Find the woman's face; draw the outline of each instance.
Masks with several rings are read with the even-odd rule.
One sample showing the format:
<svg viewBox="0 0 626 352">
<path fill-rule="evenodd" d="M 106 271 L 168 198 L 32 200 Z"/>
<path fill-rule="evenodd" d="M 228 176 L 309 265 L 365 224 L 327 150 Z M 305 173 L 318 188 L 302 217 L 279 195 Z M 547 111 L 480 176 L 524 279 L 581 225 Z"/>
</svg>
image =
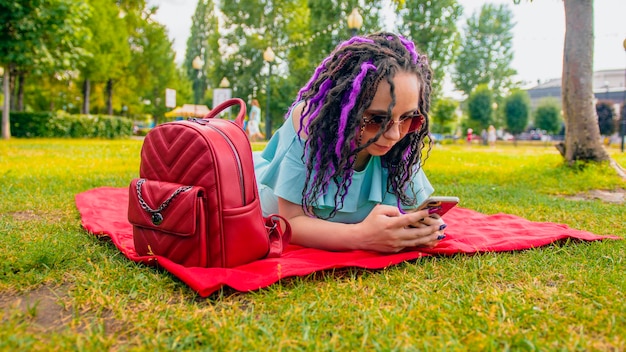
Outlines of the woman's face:
<svg viewBox="0 0 626 352">
<path fill-rule="evenodd" d="M 416 116 L 418 109 L 420 90 L 420 85 L 416 74 L 407 72 L 399 72 L 393 79 L 395 87 L 396 103 L 392 111 L 392 121 L 388 126 L 388 130 L 384 132 L 380 138 L 370 145 L 363 151 L 370 155 L 381 156 L 390 151 L 394 145 L 404 137 L 409 132 L 412 119 L 422 119 Z M 379 129 L 385 127 L 375 123 L 380 120 L 380 116 L 385 117 L 387 114 L 387 110 L 392 100 L 390 92 L 390 84 L 386 81 L 381 81 L 370 105 L 365 111 L 363 117 L 365 124 L 361 138 L 362 143 L 365 143 L 374 137 Z"/>
</svg>

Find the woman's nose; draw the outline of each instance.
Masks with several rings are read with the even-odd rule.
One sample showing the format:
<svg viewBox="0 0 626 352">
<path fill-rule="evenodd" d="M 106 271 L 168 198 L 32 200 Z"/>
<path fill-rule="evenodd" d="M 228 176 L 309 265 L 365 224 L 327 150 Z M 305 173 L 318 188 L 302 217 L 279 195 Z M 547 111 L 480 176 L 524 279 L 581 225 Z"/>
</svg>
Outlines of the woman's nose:
<svg viewBox="0 0 626 352">
<path fill-rule="evenodd" d="M 402 134 L 400 130 L 401 127 L 398 121 L 394 121 L 394 122 L 383 135 L 386 139 L 391 140 L 400 140 L 402 136 Z"/>
</svg>

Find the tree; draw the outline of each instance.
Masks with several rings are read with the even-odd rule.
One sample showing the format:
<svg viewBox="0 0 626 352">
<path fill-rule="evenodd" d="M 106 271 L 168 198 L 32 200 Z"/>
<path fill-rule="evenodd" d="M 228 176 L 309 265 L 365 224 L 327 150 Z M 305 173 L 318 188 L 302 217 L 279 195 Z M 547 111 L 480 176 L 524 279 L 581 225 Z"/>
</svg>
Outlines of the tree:
<svg viewBox="0 0 626 352">
<path fill-rule="evenodd" d="M 187 44 L 183 67 L 187 75 L 194 85 L 194 101 L 204 102 L 204 94 L 209 86 L 217 87 L 222 78 L 226 77 L 228 74 L 224 72 L 223 65 L 219 49 L 219 44 L 220 36 L 217 16 L 215 12 L 215 3 L 211 0 L 200 0 L 198 3 L 191 22 L 191 33 L 188 39 Z M 196 57 L 200 58 L 202 62 L 202 68 L 198 72 L 193 66 L 193 62 Z"/>
<path fill-rule="evenodd" d="M 176 88 L 177 92 L 181 90 L 177 87 L 180 80 L 175 63 L 175 53 L 163 25 L 153 21 L 148 17 L 133 25 L 134 29 L 130 35 L 132 46 L 136 49 L 131 52 L 132 59 L 127 69 L 134 77 L 130 87 L 134 89 L 134 94 L 138 94 L 141 99 L 151 103 L 143 106 L 143 112 L 151 114 L 154 118 L 155 126 L 158 122 L 158 116 L 162 116 L 166 110 L 164 98 L 165 88 Z M 188 81 L 183 79 L 184 83 Z"/>
<path fill-rule="evenodd" d="M 486 84 L 478 86 L 473 92 L 471 92 L 467 100 L 467 107 L 470 123 L 468 125 L 474 129 L 482 128 L 486 128 L 493 122 L 493 93 Z"/>
<path fill-rule="evenodd" d="M 232 0 L 221 3 L 225 30 L 220 40 L 222 53 L 221 76 L 227 76 L 233 87 L 233 95 L 248 98 L 257 97 L 266 111 L 267 93 L 271 95 L 271 107 L 269 116 L 270 126 L 277 126 L 282 123 L 285 111 L 296 95 L 299 88 L 303 86 L 311 76 L 315 68 L 339 42 L 349 38 L 346 18 L 353 8 L 360 4 L 357 0 Z M 379 10 L 381 6 L 379 2 L 367 2 L 360 8 L 364 18 L 363 33 L 380 29 Z M 269 64 L 263 60 L 263 52 L 270 46 L 277 57 L 272 64 L 272 75 L 269 75 Z M 269 81 L 270 91 L 266 90 Z"/>
<path fill-rule="evenodd" d="M 626 179 L 626 170 L 614 161 L 604 149 L 601 142 L 599 128 L 593 113 L 593 50 L 594 46 L 593 11 L 593 2 L 586 0 L 563 0 L 565 12 L 565 36 L 563 58 L 562 91 L 562 99 L 565 127 L 565 141 L 555 145 L 568 165 L 574 165 L 576 161 L 597 162 L 609 161 L 609 163 L 622 178 Z M 522 0 L 512 0 L 517 4 Z"/>
<path fill-rule="evenodd" d="M 513 36 L 512 31 L 514 24 L 512 20 L 512 13 L 506 4 L 498 6 L 491 4 L 484 4 L 479 13 L 474 13 L 467 21 L 461 41 L 461 49 L 456 59 L 455 68 L 452 78 L 456 88 L 468 95 L 480 84 L 486 84 L 495 92 L 496 96 L 502 96 L 503 91 L 514 86 L 512 78 L 517 72 L 510 67 L 513 58 L 512 43 Z"/>
<path fill-rule="evenodd" d="M 87 8 L 83 4 L 68 0 L 34 0 L 30 1 L 0 1 L 0 66 L 4 67 L 3 89 L 4 93 L 4 107 L 2 117 L 2 139 L 10 139 L 10 105 L 11 95 L 10 88 L 11 72 L 15 73 L 19 76 L 27 73 L 40 74 L 75 68 L 78 60 L 86 54 L 82 46 L 84 38 L 88 36 L 82 25 L 82 20 L 86 15 Z M 24 82 L 23 76 L 19 81 Z"/>
<path fill-rule="evenodd" d="M 565 38 L 562 83 L 562 102 L 566 132 L 564 142 L 557 144 L 557 148 L 568 164 L 572 165 L 577 161 L 606 161 L 610 159 L 601 142 L 600 133 L 593 105 L 593 49 L 594 45 L 593 32 L 593 2 L 586 0 L 568 0 L 563 2 L 565 10 Z"/>
<path fill-rule="evenodd" d="M 93 35 L 88 45 L 90 51 L 92 55 L 86 59 L 80 71 L 83 82 L 83 103 L 81 113 L 90 114 L 90 93 L 92 89 L 91 84 L 95 82 L 105 83 L 107 113 L 112 114 L 112 98 L 114 81 L 124 76 L 125 69 L 130 61 L 129 37 L 124 18 L 126 14 L 122 12 L 117 4 L 108 0 L 88 0 L 91 7 L 91 14 L 86 22 L 88 27 Z"/>
<path fill-rule="evenodd" d="M 556 133 L 560 130 L 561 126 L 560 111 L 560 106 L 558 102 L 555 98 L 543 98 L 539 103 L 534 113 L 534 126 L 539 129 L 544 130 L 549 133 Z"/>
<path fill-rule="evenodd" d="M 440 94 L 445 75 L 445 68 L 453 63 L 459 44 L 459 34 L 455 23 L 462 14 L 462 7 L 454 0 L 442 0 L 438 1 L 422 0 L 406 0 L 403 7 L 398 12 L 401 20 L 398 26 L 398 32 L 411 39 L 415 42 L 418 49 L 422 54 L 427 53 L 430 64 L 433 71 L 433 91 L 435 97 Z"/>
<path fill-rule="evenodd" d="M 311 51 L 308 56 L 310 63 L 304 70 L 302 74 L 304 80 L 300 83 L 303 85 L 317 66 L 335 47 L 340 42 L 349 38 L 351 34 L 347 25 L 347 17 L 354 8 L 358 8 L 363 18 L 363 25 L 358 34 L 373 32 L 380 30 L 382 26 L 380 14 L 381 10 L 382 2 L 378 1 L 336 0 L 309 0 L 305 1 L 309 12 L 308 21 L 310 42 L 305 48 Z M 395 4 L 397 7 L 402 5 Z M 301 39 L 307 39 L 306 36 Z"/>
<path fill-rule="evenodd" d="M 450 123 L 454 121 L 456 117 L 456 111 L 458 104 L 455 100 L 447 98 L 442 98 L 434 101 L 430 114 L 431 120 L 434 122 L 431 126 L 431 132 L 438 133 L 446 133 L 451 132 Z"/>
<path fill-rule="evenodd" d="M 611 102 L 607 101 L 598 101 L 595 106 L 598 119 L 598 124 L 601 135 L 605 136 L 609 136 L 615 132 L 615 128 L 614 111 Z"/>
<path fill-rule="evenodd" d="M 510 95 L 505 98 L 503 111 L 504 111 L 507 128 L 511 134 L 516 135 L 524 131 L 528 124 L 530 112 L 530 99 L 527 92 L 520 90 L 514 90 Z"/>
</svg>

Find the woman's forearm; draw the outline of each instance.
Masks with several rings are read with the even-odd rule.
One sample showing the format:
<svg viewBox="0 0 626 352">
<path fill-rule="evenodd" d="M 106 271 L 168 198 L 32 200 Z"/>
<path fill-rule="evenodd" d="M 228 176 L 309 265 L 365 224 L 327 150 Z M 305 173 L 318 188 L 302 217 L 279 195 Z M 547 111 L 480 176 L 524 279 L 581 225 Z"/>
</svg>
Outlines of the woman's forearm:
<svg viewBox="0 0 626 352">
<path fill-rule="evenodd" d="M 360 242 L 358 238 L 360 232 L 358 229 L 359 224 L 350 224 L 338 223 L 309 217 L 305 215 L 299 215 L 289 219 L 292 231 L 292 237 L 291 242 L 298 245 L 332 251 L 344 251 L 358 249 Z"/>
</svg>

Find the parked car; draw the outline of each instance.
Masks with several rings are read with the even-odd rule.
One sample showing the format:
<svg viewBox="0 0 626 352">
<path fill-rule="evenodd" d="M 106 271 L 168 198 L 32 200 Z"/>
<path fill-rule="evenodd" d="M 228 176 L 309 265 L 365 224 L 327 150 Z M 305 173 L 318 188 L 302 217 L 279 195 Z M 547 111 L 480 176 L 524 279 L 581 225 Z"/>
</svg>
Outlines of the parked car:
<svg viewBox="0 0 626 352">
<path fill-rule="evenodd" d="M 510 133 L 509 132 L 505 132 L 500 138 L 501 140 L 506 141 L 510 141 L 514 140 L 514 136 Z"/>
<path fill-rule="evenodd" d="M 542 140 L 543 134 L 541 130 L 531 130 L 530 133 L 530 140 Z"/>
<path fill-rule="evenodd" d="M 519 135 L 517 139 L 520 140 L 529 140 L 544 141 L 547 135 L 546 131 L 544 131 L 537 129 L 531 129 L 530 131 L 524 132 Z"/>
<path fill-rule="evenodd" d="M 438 133 L 432 133 L 431 132 L 430 137 L 434 143 L 441 143 L 444 141 L 451 141 L 455 140 L 454 136 L 450 135 L 445 135 Z"/>
</svg>

